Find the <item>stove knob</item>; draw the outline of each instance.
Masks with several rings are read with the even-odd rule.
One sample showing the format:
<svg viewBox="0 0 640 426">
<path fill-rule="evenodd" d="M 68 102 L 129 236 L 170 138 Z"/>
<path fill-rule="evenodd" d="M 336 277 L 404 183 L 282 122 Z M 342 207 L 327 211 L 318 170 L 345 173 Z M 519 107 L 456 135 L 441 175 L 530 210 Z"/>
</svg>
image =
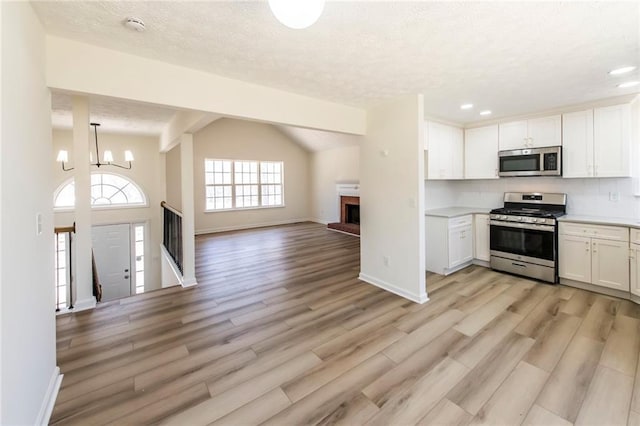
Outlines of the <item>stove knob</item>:
<svg viewBox="0 0 640 426">
<path fill-rule="evenodd" d="M 519 217 L 518 216 L 517 221 L 522 222 L 523 221 L 523 217 Z"/>
<path fill-rule="evenodd" d="M 531 218 L 531 222 L 534 223 L 538 222 L 538 219 L 536 218 Z M 542 220 L 544 220 L 543 218 Z"/>
</svg>

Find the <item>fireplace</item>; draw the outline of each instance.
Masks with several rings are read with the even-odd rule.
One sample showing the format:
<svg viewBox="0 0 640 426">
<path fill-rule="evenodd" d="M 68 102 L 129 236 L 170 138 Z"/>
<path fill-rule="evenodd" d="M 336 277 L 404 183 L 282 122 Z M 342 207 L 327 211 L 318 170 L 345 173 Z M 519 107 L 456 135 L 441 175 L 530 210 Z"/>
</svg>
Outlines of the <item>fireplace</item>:
<svg viewBox="0 0 640 426">
<path fill-rule="evenodd" d="M 328 228 L 334 230 L 360 236 L 360 199 L 359 195 L 354 195 L 354 191 L 343 191 L 347 194 L 341 194 L 339 189 L 340 221 L 341 222 L 331 223 L 328 224 Z"/>
</svg>

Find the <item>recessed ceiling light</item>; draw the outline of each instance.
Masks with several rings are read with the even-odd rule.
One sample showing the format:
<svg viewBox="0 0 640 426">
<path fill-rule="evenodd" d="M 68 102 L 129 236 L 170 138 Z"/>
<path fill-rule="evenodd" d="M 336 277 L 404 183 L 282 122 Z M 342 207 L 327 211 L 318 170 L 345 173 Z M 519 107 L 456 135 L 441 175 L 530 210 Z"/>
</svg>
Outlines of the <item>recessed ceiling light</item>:
<svg viewBox="0 0 640 426">
<path fill-rule="evenodd" d="M 489 110 L 485 110 L 480 112 L 480 115 L 484 116 L 489 115 L 493 112 Z"/>
<path fill-rule="evenodd" d="M 467 110 L 473 108 L 473 104 L 469 103 L 465 104 L 464 104 L 460 106 L 460 109 Z"/>
<path fill-rule="evenodd" d="M 134 31 L 141 32 L 145 31 L 146 27 L 144 23 L 140 18 L 130 17 L 125 19 L 124 25 L 128 28 Z"/>
<path fill-rule="evenodd" d="M 610 75 L 618 75 L 627 73 L 632 71 L 636 69 L 636 67 L 634 66 L 625 66 L 627 67 L 623 67 L 615 69 L 609 72 Z"/>
<path fill-rule="evenodd" d="M 617 86 L 619 88 L 627 88 L 636 86 L 636 85 L 640 84 L 640 82 L 638 81 L 631 81 L 623 83 L 622 83 Z"/>
</svg>

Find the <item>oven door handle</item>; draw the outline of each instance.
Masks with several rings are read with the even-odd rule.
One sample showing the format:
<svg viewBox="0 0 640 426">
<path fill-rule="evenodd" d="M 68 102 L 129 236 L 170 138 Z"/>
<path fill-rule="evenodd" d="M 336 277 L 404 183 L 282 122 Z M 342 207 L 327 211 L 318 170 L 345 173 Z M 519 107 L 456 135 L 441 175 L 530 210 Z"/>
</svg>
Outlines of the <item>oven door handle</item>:
<svg viewBox="0 0 640 426">
<path fill-rule="evenodd" d="M 508 227 L 513 228 L 534 230 L 550 232 L 555 232 L 555 227 L 551 225 L 541 225 L 525 223 L 506 222 L 494 220 L 490 220 L 490 225 L 504 227 Z"/>
</svg>

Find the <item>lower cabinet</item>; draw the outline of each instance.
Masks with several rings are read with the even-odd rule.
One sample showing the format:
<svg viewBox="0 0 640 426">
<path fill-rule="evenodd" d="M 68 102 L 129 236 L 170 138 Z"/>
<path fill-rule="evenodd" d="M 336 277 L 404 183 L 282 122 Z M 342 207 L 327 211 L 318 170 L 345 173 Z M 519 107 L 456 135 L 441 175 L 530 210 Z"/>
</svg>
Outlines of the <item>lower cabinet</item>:
<svg viewBox="0 0 640 426">
<path fill-rule="evenodd" d="M 630 244 L 630 290 L 633 295 L 640 296 L 640 244 Z"/>
<path fill-rule="evenodd" d="M 474 243 L 475 253 L 474 258 L 480 260 L 488 262 L 490 261 L 490 216 L 487 214 L 474 214 Z"/>
<path fill-rule="evenodd" d="M 432 216 L 426 216 L 426 270 L 438 274 L 447 275 L 460 269 L 470 263 L 473 258 L 473 223 L 471 214 L 461 217 L 451 218 Z"/>
<path fill-rule="evenodd" d="M 590 225 L 582 227 L 578 224 L 568 224 L 560 223 L 559 228 L 559 277 L 622 291 L 630 291 L 629 251 L 628 228 L 615 228 L 613 233 L 604 231 L 610 231 L 612 227 L 601 227 Z M 596 238 L 596 235 L 600 236 L 606 235 L 612 239 Z"/>
</svg>

